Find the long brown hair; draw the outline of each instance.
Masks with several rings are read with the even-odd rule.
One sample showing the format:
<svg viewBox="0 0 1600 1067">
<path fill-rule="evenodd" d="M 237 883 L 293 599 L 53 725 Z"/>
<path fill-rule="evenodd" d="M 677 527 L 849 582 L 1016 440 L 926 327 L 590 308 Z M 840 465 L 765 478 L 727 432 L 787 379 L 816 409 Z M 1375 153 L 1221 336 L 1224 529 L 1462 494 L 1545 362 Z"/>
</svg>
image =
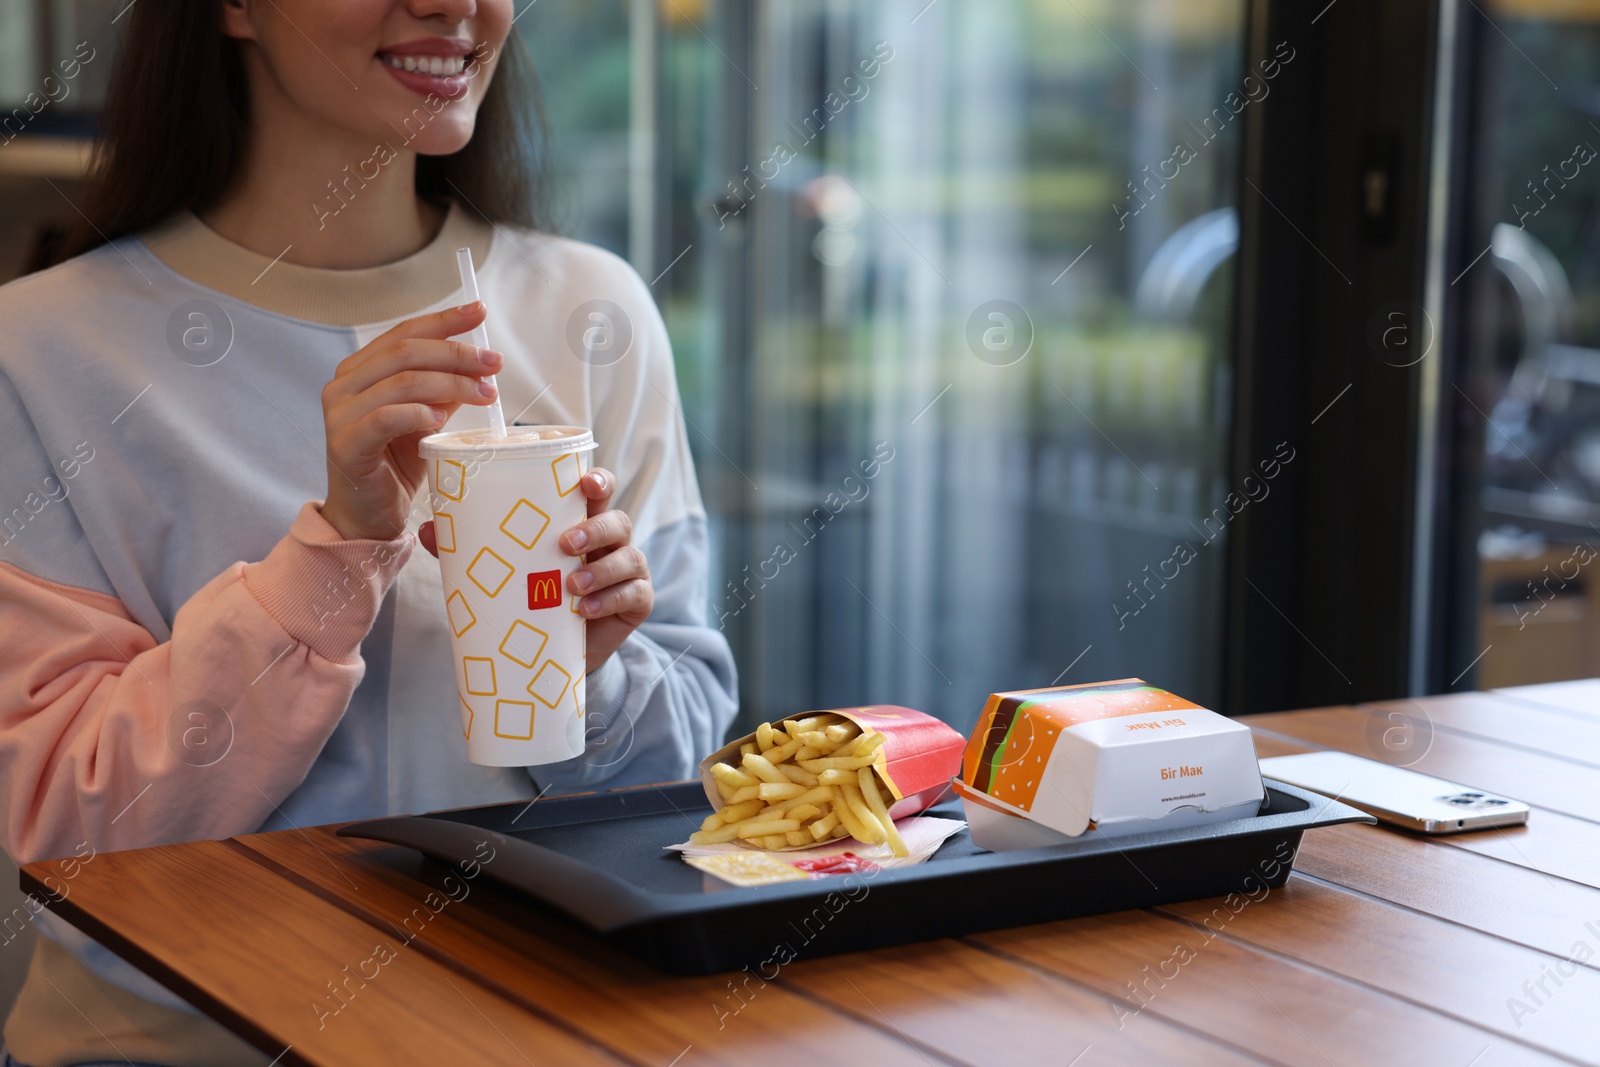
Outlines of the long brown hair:
<svg viewBox="0 0 1600 1067">
<path fill-rule="evenodd" d="M 220 31 L 217 0 L 165 0 L 135 5 L 115 62 L 80 206 L 85 217 L 65 244 L 64 255 L 75 255 L 122 236 L 150 228 L 182 210 L 204 211 L 228 191 L 242 164 L 248 135 L 249 101 L 240 43 Z M 490 222 L 539 228 L 544 219 L 549 183 L 546 159 L 548 136 L 535 71 L 515 30 L 503 46 L 496 71 L 480 105 L 472 138 L 458 153 L 417 157 L 416 192 L 433 200 L 453 199 Z"/>
</svg>

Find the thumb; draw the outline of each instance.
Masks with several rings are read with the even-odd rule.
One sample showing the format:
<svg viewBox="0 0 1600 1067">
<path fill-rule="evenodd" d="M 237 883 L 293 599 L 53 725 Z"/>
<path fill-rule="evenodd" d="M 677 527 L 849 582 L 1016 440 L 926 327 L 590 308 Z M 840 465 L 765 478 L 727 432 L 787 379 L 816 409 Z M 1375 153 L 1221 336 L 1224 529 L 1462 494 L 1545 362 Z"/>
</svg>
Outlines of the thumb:
<svg viewBox="0 0 1600 1067">
<path fill-rule="evenodd" d="M 421 524 L 417 531 L 417 537 L 423 548 L 436 558 L 438 554 L 433 521 L 429 520 Z"/>
</svg>

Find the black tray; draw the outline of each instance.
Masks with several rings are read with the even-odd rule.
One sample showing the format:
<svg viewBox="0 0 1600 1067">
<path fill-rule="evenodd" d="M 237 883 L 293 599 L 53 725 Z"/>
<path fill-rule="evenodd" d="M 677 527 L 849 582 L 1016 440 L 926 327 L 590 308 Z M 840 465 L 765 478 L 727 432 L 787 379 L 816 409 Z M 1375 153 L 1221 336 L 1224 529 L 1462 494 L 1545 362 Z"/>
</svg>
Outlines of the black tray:
<svg viewBox="0 0 1600 1067">
<path fill-rule="evenodd" d="M 733 887 L 701 873 L 661 846 L 687 839 L 711 808 L 699 781 L 370 821 L 343 827 L 338 833 L 407 846 L 446 864 L 465 866 L 482 858 L 485 839 L 495 851 L 482 873 L 576 922 L 615 946 L 668 972 L 696 975 L 790 960 L 1238 892 L 1253 894 L 1285 883 L 1304 829 L 1374 819 L 1358 810 L 1282 782 L 1270 781 L 1258 816 L 1215 824 L 1001 853 L 980 851 L 963 828 L 921 866 L 752 888 Z M 962 819 L 961 804 L 951 800 L 928 812 Z"/>
</svg>

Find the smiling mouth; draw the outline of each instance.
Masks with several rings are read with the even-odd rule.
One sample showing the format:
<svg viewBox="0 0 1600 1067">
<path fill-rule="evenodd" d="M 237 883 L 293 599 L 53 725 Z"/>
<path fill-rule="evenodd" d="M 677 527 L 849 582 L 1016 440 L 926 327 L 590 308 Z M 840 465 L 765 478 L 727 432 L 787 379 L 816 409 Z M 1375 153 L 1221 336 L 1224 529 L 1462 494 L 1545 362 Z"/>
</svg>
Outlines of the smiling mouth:
<svg viewBox="0 0 1600 1067">
<path fill-rule="evenodd" d="M 469 69 L 473 61 L 473 56 L 403 55 L 379 53 L 379 59 L 395 70 L 443 78 L 460 76 Z"/>
</svg>

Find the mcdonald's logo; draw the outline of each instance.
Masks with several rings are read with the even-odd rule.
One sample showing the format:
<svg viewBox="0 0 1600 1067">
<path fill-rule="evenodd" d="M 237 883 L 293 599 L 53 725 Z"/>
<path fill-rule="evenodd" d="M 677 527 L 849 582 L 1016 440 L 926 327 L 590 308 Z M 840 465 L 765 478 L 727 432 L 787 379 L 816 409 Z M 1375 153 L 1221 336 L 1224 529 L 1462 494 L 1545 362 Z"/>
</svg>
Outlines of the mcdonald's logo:
<svg viewBox="0 0 1600 1067">
<path fill-rule="evenodd" d="M 561 592 L 561 573 L 558 569 L 531 573 L 528 576 L 528 610 L 537 610 L 561 606 L 563 600 Z"/>
</svg>

